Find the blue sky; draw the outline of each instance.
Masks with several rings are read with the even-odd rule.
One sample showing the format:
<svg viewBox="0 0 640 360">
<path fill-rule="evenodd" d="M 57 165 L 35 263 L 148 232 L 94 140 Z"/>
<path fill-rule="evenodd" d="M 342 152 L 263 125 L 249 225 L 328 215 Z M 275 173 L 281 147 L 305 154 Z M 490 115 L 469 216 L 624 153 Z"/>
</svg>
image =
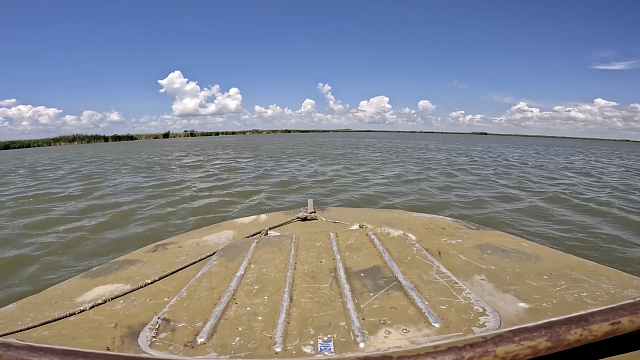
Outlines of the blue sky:
<svg viewBox="0 0 640 360">
<path fill-rule="evenodd" d="M 107 132 L 129 126 L 128 122 L 145 116 L 186 119 L 204 127 L 282 127 L 280 121 L 244 123 L 237 111 L 225 114 L 225 120 L 195 113 L 177 117 L 171 106 L 175 99 L 160 92 L 160 81 L 176 70 L 202 87 L 219 84 L 222 94 L 235 86 L 240 89 L 245 116 L 255 116 L 254 106 L 268 107 L 272 104 L 298 111 L 304 99 L 312 99 L 319 114 L 332 113 L 317 84 L 329 84 L 334 97 L 355 111 L 359 103 L 380 96 L 387 96 L 394 112 L 406 107 L 419 112 L 418 101 L 427 100 L 436 107 L 420 115 L 422 121 L 369 121 L 351 117 L 343 122 L 367 128 L 408 126 L 418 128 L 495 127 L 511 107 L 523 102 L 544 112 L 559 106 L 587 111 L 596 119 L 603 110 L 579 109 L 579 104 L 592 104 L 599 98 L 617 104 L 604 106 L 619 111 L 606 126 L 586 125 L 588 134 L 607 136 L 610 132 L 640 133 L 640 120 L 633 104 L 640 103 L 640 3 L 636 1 L 239 1 L 54 1 L 4 0 L 0 14 L 0 31 L 3 44 L 0 59 L 0 99 L 16 99 L 20 104 L 61 110 L 51 122 L 26 121 L 23 113 L 4 111 L 0 137 L 5 138 L 70 131 L 72 122 L 55 124 L 64 115 L 80 117 L 88 110 L 101 114 L 117 111 L 120 121 L 93 129 L 99 122 L 85 122 L 88 132 Z M 510 119 L 510 130 L 502 126 L 498 132 L 521 132 L 570 134 L 575 131 L 585 131 L 585 127 L 553 126 L 551 113 L 548 127 L 538 117 L 532 126 Z M 338 127 L 334 116 L 333 121 L 300 122 L 301 126 Z M 458 110 L 480 117 L 462 121 L 452 113 Z M 374 107 L 381 114 L 389 112 L 381 107 Z M 288 119 L 289 126 L 298 120 Z"/>
</svg>

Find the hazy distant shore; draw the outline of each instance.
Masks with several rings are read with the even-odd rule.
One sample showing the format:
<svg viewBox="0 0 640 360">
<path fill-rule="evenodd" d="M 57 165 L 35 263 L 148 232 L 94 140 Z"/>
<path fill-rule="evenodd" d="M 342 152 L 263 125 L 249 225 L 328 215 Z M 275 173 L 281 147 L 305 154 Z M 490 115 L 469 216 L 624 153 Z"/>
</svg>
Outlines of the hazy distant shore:
<svg viewBox="0 0 640 360">
<path fill-rule="evenodd" d="M 541 135 L 505 134 L 481 132 L 454 132 L 420 131 L 368 130 L 337 129 L 331 130 L 297 130 L 293 129 L 273 130 L 263 130 L 255 129 L 253 130 L 223 131 L 204 131 L 186 130 L 182 132 L 169 132 L 148 134 L 104 135 L 77 134 L 38 139 L 0 141 L 0 150 L 5 150 L 53 146 L 70 145 L 143 140 L 177 138 L 191 137 L 212 136 L 246 135 L 263 134 L 304 133 L 329 133 L 346 132 L 365 133 L 369 132 L 376 133 L 413 133 L 436 134 L 469 135 L 482 135 L 548 138 L 590 140 L 634 142 L 640 142 L 637 140 L 576 137 Z"/>
</svg>

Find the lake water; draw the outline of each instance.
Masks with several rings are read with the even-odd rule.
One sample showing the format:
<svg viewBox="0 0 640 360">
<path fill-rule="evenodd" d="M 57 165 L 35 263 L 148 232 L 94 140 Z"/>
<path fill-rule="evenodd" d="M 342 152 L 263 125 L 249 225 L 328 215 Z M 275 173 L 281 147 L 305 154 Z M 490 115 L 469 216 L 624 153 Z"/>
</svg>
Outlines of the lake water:
<svg viewBox="0 0 640 360">
<path fill-rule="evenodd" d="M 2 151 L 0 157 L 0 307 L 44 289 L 140 247 L 190 230 L 239 217 L 306 206 L 306 199 L 313 198 L 318 206 L 389 208 L 436 214 L 462 219 L 502 231 L 640 276 L 640 144 L 623 142 L 459 135 L 368 133 L 331 133 L 229 136 L 157 140 Z"/>
</svg>

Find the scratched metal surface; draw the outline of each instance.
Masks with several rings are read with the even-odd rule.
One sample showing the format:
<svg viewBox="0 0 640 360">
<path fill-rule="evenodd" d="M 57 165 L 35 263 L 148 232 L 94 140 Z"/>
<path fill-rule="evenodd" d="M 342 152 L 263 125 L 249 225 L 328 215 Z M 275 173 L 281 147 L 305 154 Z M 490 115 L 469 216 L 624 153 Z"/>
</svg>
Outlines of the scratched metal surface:
<svg viewBox="0 0 640 360">
<path fill-rule="evenodd" d="M 299 211 L 278 212 L 238 219 L 183 234 L 148 246 L 0 310 L 0 331 L 73 309 L 104 296 L 135 285 L 209 251 L 221 248 L 215 257 L 131 294 L 76 316 L 11 336 L 24 341 L 86 349 L 137 354 L 258 358 L 289 358 L 316 355 L 321 344 L 331 344 L 336 355 L 361 354 L 446 343 L 477 334 L 485 334 L 617 304 L 640 297 L 640 279 L 622 272 L 575 257 L 502 232 L 446 218 L 396 210 L 321 208 L 318 215 L 339 222 L 317 221 L 296 223 L 273 230 L 268 237 L 243 239 L 245 235 L 290 218 Z M 274 351 L 292 247 L 294 251 L 290 293 L 282 336 L 283 350 Z M 230 287 L 234 294 L 200 344 L 197 338 Z M 355 323 L 362 328 L 364 346 L 359 346 Z M 420 299 L 437 318 L 435 323 L 420 304 Z M 349 299 L 354 304 L 355 318 L 348 308 Z M 415 294 L 404 285 L 402 278 L 415 289 Z M 336 249 L 343 266 L 336 265 Z M 237 271 L 243 263 L 247 264 L 245 272 Z M 255 252 L 248 253 L 255 242 Z M 334 250 L 331 233 L 336 241 Z"/>
</svg>

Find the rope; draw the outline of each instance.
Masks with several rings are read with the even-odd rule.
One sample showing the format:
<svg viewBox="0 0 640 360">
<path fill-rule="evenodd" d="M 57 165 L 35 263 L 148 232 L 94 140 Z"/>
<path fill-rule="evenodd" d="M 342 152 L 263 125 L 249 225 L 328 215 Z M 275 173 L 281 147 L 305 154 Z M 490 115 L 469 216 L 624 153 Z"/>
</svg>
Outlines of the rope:
<svg viewBox="0 0 640 360">
<path fill-rule="evenodd" d="M 326 219 L 319 215 L 317 215 L 321 220 L 333 223 L 337 223 L 349 225 L 351 224 L 345 222 L 334 220 L 332 220 Z"/>
<path fill-rule="evenodd" d="M 113 295 L 104 297 L 92 303 L 87 304 L 79 308 L 60 314 L 54 316 L 50 318 L 14 329 L 2 332 L 0 332 L 0 337 L 2 337 L 29 330 L 67 318 L 79 314 L 136 291 L 152 284 L 178 272 L 199 262 L 216 254 L 219 249 L 203 255 L 196 259 L 189 262 L 161 275 L 140 283 L 134 287 L 117 293 Z M 282 223 L 263 229 L 245 237 L 246 239 L 257 235 L 262 236 L 266 236 L 269 230 L 290 224 L 297 221 L 318 220 L 318 215 L 311 213 L 302 212 L 295 217 Z"/>
<path fill-rule="evenodd" d="M 2 337 L 38 327 L 66 318 L 76 315 L 94 308 L 143 288 L 178 272 L 216 254 L 217 250 L 215 250 L 199 257 L 170 271 L 151 279 L 145 281 L 132 288 L 122 291 L 110 296 L 104 297 L 92 303 L 87 304 L 79 308 L 60 314 L 54 316 L 54 317 L 14 329 L 2 332 L 0 332 L 0 337 Z"/>
<path fill-rule="evenodd" d="M 256 236 L 262 237 L 263 236 L 267 236 L 269 230 L 273 229 L 290 224 L 299 221 L 319 220 L 318 214 L 312 213 L 301 212 L 293 218 L 281 223 L 274 226 L 266 227 L 265 229 L 257 231 L 245 237 L 250 238 Z"/>
</svg>

